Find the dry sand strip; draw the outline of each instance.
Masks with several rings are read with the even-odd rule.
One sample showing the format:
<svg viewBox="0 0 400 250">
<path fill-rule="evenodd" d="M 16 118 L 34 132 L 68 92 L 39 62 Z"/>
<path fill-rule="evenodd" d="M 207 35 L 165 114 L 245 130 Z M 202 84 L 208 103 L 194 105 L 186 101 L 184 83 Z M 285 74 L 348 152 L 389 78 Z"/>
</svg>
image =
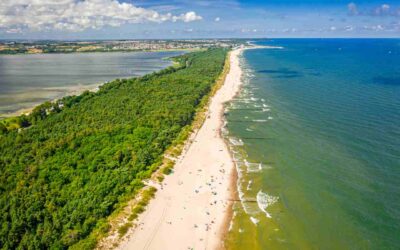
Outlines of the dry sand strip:
<svg viewBox="0 0 400 250">
<path fill-rule="evenodd" d="M 167 250 L 172 249 L 176 250 L 201 249 L 217 249 L 222 247 L 223 235 L 227 229 L 227 219 L 230 213 L 230 201 L 235 188 L 231 184 L 235 170 L 233 162 L 227 147 L 221 135 L 221 130 L 223 122 L 224 103 L 231 100 L 240 89 L 242 72 L 239 63 L 239 56 L 243 49 L 235 49 L 230 54 L 230 70 L 223 85 L 212 98 L 209 106 L 208 117 L 196 135 L 193 142 L 187 150 L 178 160 L 174 168 L 174 173 L 166 177 L 161 186 L 157 186 L 158 190 L 155 197 L 150 203 L 144 213 L 140 215 L 136 224 L 138 225 L 128 236 L 128 240 L 121 243 L 118 249 L 148 249 Z"/>
</svg>

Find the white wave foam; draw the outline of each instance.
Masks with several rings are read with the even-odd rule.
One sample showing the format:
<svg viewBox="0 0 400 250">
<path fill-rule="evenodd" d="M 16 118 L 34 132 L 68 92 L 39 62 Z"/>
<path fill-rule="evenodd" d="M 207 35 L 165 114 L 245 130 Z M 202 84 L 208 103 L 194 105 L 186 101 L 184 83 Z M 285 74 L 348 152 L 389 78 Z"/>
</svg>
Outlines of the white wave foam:
<svg viewBox="0 0 400 250">
<path fill-rule="evenodd" d="M 239 179 L 241 179 L 243 175 L 243 171 L 244 172 L 240 167 L 237 159 L 234 157 L 234 159 L 236 163 L 235 162 L 236 169 L 238 176 Z M 240 192 L 239 187 L 238 188 L 238 192 Z"/>
<path fill-rule="evenodd" d="M 259 220 L 253 217 L 250 217 L 250 219 L 256 226 L 259 222 Z"/>
<path fill-rule="evenodd" d="M 242 190 L 240 186 L 241 186 L 239 183 L 237 190 L 238 188 L 238 193 L 240 201 L 244 211 L 246 212 L 244 213 L 251 215 L 249 214 L 254 214 L 255 212 L 256 211 L 252 211 L 252 210 L 248 203 L 245 202 L 244 192 Z"/>
<path fill-rule="evenodd" d="M 261 122 L 259 123 L 263 122 L 267 122 L 267 120 L 261 119 L 257 119 L 255 120 L 251 120 L 254 122 Z"/>
<path fill-rule="evenodd" d="M 245 165 L 247 168 L 247 172 L 249 173 L 260 172 L 262 169 L 262 164 L 260 163 L 253 163 L 249 162 L 246 160 L 244 160 Z"/>
<path fill-rule="evenodd" d="M 246 189 L 249 190 L 251 190 L 252 180 L 250 180 L 248 184 Z"/>
<path fill-rule="evenodd" d="M 232 145 L 237 146 L 243 146 L 244 144 L 242 140 L 240 139 L 233 138 L 229 138 L 229 141 Z"/>
<path fill-rule="evenodd" d="M 244 196 L 246 195 L 243 190 L 245 183 L 241 182 L 240 179 L 238 179 L 237 186 L 238 195 L 240 200 L 241 205 L 245 213 L 249 215 L 255 215 L 259 213 L 259 210 L 255 204 L 255 203 L 250 202 L 246 202 L 251 199 L 249 199 Z"/>
<path fill-rule="evenodd" d="M 278 197 L 272 196 L 265 193 L 260 190 L 257 194 L 257 198 L 256 196 L 258 206 L 261 211 L 265 213 L 268 218 L 272 218 L 270 214 L 268 213 L 266 209 L 278 201 Z"/>
<path fill-rule="evenodd" d="M 265 49 L 284 49 L 284 47 L 280 46 L 265 46 Z"/>
<path fill-rule="evenodd" d="M 230 232 L 232 230 L 233 226 L 233 221 L 230 221 L 229 227 L 228 231 Z"/>
</svg>

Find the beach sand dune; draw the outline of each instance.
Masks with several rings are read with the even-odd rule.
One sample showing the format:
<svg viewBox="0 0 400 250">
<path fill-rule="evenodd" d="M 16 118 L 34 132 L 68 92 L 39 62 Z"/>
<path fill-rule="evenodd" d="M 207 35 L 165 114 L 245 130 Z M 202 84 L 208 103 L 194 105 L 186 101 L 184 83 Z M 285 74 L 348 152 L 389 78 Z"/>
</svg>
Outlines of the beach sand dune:
<svg viewBox="0 0 400 250">
<path fill-rule="evenodd" d="M 174 173 L 166 177 L 161 186 L 157 186 L 158 190 L 155 197 L 150 203 L 144 213 L 139 216 L 137 226 L 128 236 L 128 240 L 120 244 L 119 249 L 217 249 L 223 247 L 223 235 L 226 230 L 226 226 L 230 216 L 232 194 L 235 188 L 232 184 L 232 179 L 235 172 L 234 165 L 227 147 L 221 135 L 221 130 L 223 122 L 224 103 L 232 99 L 240 88 L 242 72 L 239 63 L 239 56 L 243 49 L 235 49 L 230 54 L 230 70 L 223 85 L 211 100 L 208 112 L 208 117 L 195 136 L 191 145 L 178 160 L 174 168 Z"/>
</svg>

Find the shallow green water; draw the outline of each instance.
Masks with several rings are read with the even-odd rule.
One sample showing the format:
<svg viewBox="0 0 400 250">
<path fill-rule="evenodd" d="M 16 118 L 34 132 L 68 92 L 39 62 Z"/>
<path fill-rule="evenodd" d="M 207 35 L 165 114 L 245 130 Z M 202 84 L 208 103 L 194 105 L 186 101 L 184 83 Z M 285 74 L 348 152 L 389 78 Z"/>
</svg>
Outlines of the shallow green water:
<svg viewBox="0 0 400 250">
<path fill-rule="evenodd" d="M 400 40 L 312 40 L 300 39 L 265 41 L 260 44 L 279 45 L 285 49 L 272 49 L 249 50 L 244 53 L 242 64 L 246 72 L 245 85 L 240 95 L 228 108 L 227 132 L 236 161 L 239 174 L 238 188 L 242 202 L 237 202 L 234 207 L 235 215 L 227 241 L 228 249 L 400 249 L 400 65 Z"/>
</svg>

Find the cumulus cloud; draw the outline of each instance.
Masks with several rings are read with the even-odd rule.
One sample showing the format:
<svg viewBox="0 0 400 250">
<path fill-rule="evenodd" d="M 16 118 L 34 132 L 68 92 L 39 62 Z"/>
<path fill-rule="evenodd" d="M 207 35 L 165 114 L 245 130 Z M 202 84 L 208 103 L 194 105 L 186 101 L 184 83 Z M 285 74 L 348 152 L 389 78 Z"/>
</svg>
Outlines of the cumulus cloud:
<svg viewBox="0 0 400 250">
<path fill-rule="evenodd" d="M 400 16 L 400 9 L 395 10 L 388 4 L 383 4 L 375 8 L 367 10 L 363 9 L 364 10 L 360 10 L 356 4 L 352 2 L 347 5 L 348 10 L 348 14 L 352 16 Z"/>
<path fill-rule="evenodd" d="M 117 0 L 0 0 L 0 28 L 7 31 L 18 30 L 34 30 L 38 31 L 47 30 L 58 30 L 81 31 L 87 29 L 99 29 L 105 26 L 118 26 L 128 23 L 135 23 L 154 22 L 159 23 L 169 21 L 175 22 L 179 21 L 188 22 L 197 21 L 203 18 L 192 11 L 176 16 L 170 13 L 162 14 L 154 10 L 137 7 L 129 3 L 122 3 Z"/>
<path fill-rule="evenodd" d="M 355 3 L 349 3 L 348 6 L 348 11 L 350 15 L 357 15 L 359 14 L 357 6 Z"/>
<path fill-rule="evenodd" d="M 174 16 L 172 17 L 172 21 L 176 22 L 177 21 L 191 22 L 193 21 L 202 20 L 202 17 L 197 15 L 195 12 L 191 11 L 192 12 L 187 12 L 186 14 L 182 14 L 179 16 Z"/>
<path fill-rule="evenodd" d="M 386 4 L 384 4 L 376 8 L 375 9 L 373 13 L 374 15 L 378 15 L 379 16 L 391 14 L 390 5 Z"/>
</svg>

